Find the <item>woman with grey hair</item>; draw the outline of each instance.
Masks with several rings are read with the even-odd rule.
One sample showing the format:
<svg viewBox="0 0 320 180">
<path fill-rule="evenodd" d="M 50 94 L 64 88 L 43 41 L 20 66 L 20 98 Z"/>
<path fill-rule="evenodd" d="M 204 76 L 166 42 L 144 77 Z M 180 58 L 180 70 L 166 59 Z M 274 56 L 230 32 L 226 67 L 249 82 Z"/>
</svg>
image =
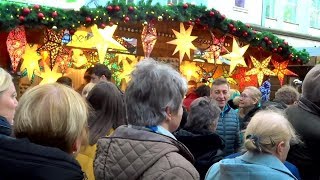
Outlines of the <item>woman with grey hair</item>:
<svg viewBox="0 0 320 180">
<path fill-rule="evenodd" d="M 199 179 L 199 174 L 191 163 L 195 160 L 187 148 L 174 137 L 171 132 L 175 131 L 179 126 L 182 115 L 182 101 L 185 95 L 187 88 L 186 80 L 175 70 L 170 66 L 157 62 L 152 59 L 146 59 L 139 62 L 131 74 L 131 80 L 128 85 L 125 94 L 126 107 L 129 126 L 119 126 L 110 137 L 103 138 L 98 141 L 96 156 L 94 163 L 94 171 L 96 179 Z"/>
<path fill-rule="evenodd" d="M 194 156 L 196 161 L 195 166 L 198 171 L 202 180 L 206 174 L 210 166 L 219 161 L 223 158 L 224 141 L 222 139 L 219 135 L 215 133 L 219 117 L 221 111 L 215 101 L 207 97 L 200 97 L 193 101 L 190 107 L 190 111 L 188 117 L 187 122 L 183 129 L 181 129 L 174 134 L 178 140 L 184 144 L 191 152 Z"/>
</svg>

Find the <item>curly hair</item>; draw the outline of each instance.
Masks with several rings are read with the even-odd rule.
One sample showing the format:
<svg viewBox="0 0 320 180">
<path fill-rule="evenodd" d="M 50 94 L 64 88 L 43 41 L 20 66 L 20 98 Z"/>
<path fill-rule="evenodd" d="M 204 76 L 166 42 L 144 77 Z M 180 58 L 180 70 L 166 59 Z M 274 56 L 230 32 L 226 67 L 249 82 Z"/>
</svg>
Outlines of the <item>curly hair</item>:
<svg viewBox="0 0 320 180">
<path fill-rule="evenodd" d="M 284 103 L 287 105 L 291 105 L 295 102 L 299 100 L 300 96 L 299 92 L 293 87 L 288 85 L 285 85 L 276 91 L 274 100 L 283 102 Z"/>
</svg>

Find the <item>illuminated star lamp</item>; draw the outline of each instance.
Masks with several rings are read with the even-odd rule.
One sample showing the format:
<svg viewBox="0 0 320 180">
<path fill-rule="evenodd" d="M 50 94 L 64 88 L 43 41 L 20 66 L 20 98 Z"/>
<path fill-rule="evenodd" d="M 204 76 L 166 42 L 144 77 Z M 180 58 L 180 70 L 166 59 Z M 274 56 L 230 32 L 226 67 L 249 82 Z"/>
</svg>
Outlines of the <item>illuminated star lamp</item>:
<svg viewBox="0 0 320 180">
<path fill-rule="evenodd" d="M 222 56 L 222 57 L 230 60 L 230 68 L 229 75 L 231 75 L 235 68 L 238 64 L 242 65 L 243 67 L 247 67 L 243 56 L 247 49 L 248 49 L 249 45 L 244 46 L 240 48 L 235 38 L 233 38 L 232 51 L 231 53 Z"/>
<path fill-rule="evenodd" d="M 211 30 L 210 29 L 210 33 L 212 38 L 212 43 L 206 51 L 210 55 L 208 59 L 207 58 L 208 63 L 221 64 L 223 63 L 219 60 L 220 53 L 227 52 L 229 51 L 223 46 L 226 36 L 224 36 L 220 38 L 216 38 L 214 34 L 213 34 Z"/>
<path fill-rule="evenodd" d="M 275 68 L 273 71 L 278 77 L 281 87 L 283 84 L 283 80 L 285 75 L 287 75 L 298 76 L 298 75 L 291 71 L 287 69 L 288 64 L 289 62 L 288 60 L 281 63 L 278 62 L 274 60 L 272 60 L 272 62 Z"/>
<path fill-rule="evenodd" d="M 194 79 L 199 80 L 200 76 L 198 72 L 201 72 L 201 68 L 196 65 L 196 62 L 183 61 L 180 66 L 180 70 L 181 72 L 187 79 L 188 80 Z"/>
<path fill-rule="evenodd" d="M 184 56 L 185 53 L 189 58 L 190 60 L 190 49 L 195 50 L 196 50 L 196 47 L 191 42 L 197 38 L 197 36 L 191 36 L 191 31 L 192 33 L 193 26 L 190 26 L 186 31 L 183 24 L 184 23 L 180 23 L 180 32 L 178 32 L 172 29 L 176 37 L 176 39 L 168 42 L 167 43 L 171 44 L 176 45 L 176 47 L 173 53 L 173 55 L 179 51 L 179 54 L 180 64 Z"/>
<path fill-rule="evenodd" d="M 25 52 L 22 57 L 23 59 L 23 60 L 22 64 L 20 68 L 20 71 L 27 70 L 27 76 L 30 81 L 32 80 L 33 75 L 35 71 L 40 71 L 39 65 L 39 61 L 41 58 L 40 54 L 37 51 L 37 45 L 35 45 L 31 46 L 27 45 L 25 51 Z"/>
<path fill-rule="evenodd" d="M 123 46 L 119 43 L 119 42 L 114 39 L 113 40 L 113 35 L 117 27 L 117 25 L 109 26 L 107 26 L 103 29 L 98 29 L 97 25 L 93 25 L 91 28 L 93 35 L 94 36 L 90 39 L 88 40 L 91 42 L 92 46 L 96 48 L 97 49 L 100 63 L 102 63 L 104 62 L 106 53 L 108 48 L 110 48 L 118 50 L 128 50 Z"/>
<path fill-rule="evenodd" d="M 62 38 L 64 34 L 64 32 L 61 32 L 57 33 L 53 30 L 49 29 L 46 29 L 45 34 L 44 40 L 44 44 L 37 50 L 40 51 L 47 51 L 49 52 L 50 62 L 50 67 L 52 70 L 54 66 L 58 55 L 67 54 L 67 53 L 62 43 Z"/>
<path fill-rule="evenodd" d="M 245 75 L 256 75 L 257 77 L 259 86 L 261 86 L 264 76 L 264 75 L 271 76 L 275 76 L 276 74 L 274 72 L 267 68 L 271 59 L 271 56 L 270 56 L 262 61 L 261 63 L 252 56 L 250 56 L 251 59 L 254 66 L 255 67 L 245 73 L 247 74 Z"/>
<path fill-rule="evenodd" d="M 58 68 L 58 67 L 56 64 L 52 69 L 52 70 L 50 69 L 46 63 L 44 63 L 44 72 L 37 72 L 36 74 L 43 79 L 42 80 L 40 83 L 40 85 L 43 84 L 53 83 L 57 81 L 57 79 L 61 77 L 62 75 L 62 74 L 57 72 Z"/>
<path fill-rule="evenodd" d="M 120 80 L 125 79 L 125 81 L 127 84 L 130 80 L 130 75 L 134 67 L 137 63 L 137 61 L 130 62 L 132 63 L 130 64 L 127 60 L 123 60 L 125 61 L 122 61 L 123 66 L 123 70 L 122 71 L 119 75 Z"/>
<path fill-rule="evenodd" d="M 127 60 L 128 58 L 131 62 L 136 61 L 136 57 L 134 55 L 120 54 L 116 54 L 116 56 L 118 59 L 118 64 L 120 64 L 122 62 Z"/>
<path fill-rule="evenodd" d="M 257 77 L 253 75 L 246 75 L 247 70 L 245 69 L 247 68 L 242 67 L 241 68 L 237 68 L 236 72 L 234 73 L 233 73 L 232 77 L 237 80 L 238 83 L 237 83 L 239 86 L 239 90 L 242 91 L 245 87 L 250 86 L 257 86 Z"/>
<path fill-rule="evenodd" d="M 27 43 L 25 30 L 24 26 L 18 26 L 18 27 L 9 32 L 6 42 L 8 52 L 10 57 L 13 70 L 16 71 L 19 63 L 23 54 L 24 54 L 26 45 Z"/>
<path fill-rule="evenodd" d="M 144 26 L 142 32 L 141 37 L 143 49 L 145 57 L 150 57 L 150 55 L 152 51 L 157 40 L 157 33 L 156 29 L 152 23 L 148 23 L 148 24 Z"/>
</svg>

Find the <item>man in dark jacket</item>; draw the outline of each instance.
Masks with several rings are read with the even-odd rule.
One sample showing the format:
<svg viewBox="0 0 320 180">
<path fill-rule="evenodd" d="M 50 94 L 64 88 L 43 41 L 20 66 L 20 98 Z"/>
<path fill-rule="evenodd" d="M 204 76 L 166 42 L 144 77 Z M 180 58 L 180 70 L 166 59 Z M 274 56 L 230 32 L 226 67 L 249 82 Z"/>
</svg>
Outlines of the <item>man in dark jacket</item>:
<svg viewBox="0 0 320 180">
<path fill-rule="evenodd" d="M 288 156 L 287 160 L 297 166 L 300 172 L 303 179 L 313 180 L 314 179 L 320 179 L 320 153 L 320 103 L 320 65 L 317 65 L 309 71 L 304 80 L 302 86 L 302 96 L 297 104 L 290 107 L 286 110 L 288 116 L 288 120 L 290 121 L 297 132 L 301 136 L 303 143 L 299 143 L 295 145 L 291 146 Z"/>
</svg>

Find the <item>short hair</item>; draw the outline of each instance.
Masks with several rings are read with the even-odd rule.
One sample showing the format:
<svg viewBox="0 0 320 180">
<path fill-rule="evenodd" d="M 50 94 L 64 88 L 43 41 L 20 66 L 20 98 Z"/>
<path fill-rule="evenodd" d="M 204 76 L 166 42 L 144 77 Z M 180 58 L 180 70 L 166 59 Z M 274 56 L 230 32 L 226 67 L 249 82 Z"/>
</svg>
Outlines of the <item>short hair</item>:
<svg viewBox="0 0 320 180">
<path fill-rule="evenodd" d="M 103 81 L 96 84 L 89 93 L 87 97 L 87 100 L 94 110 L 94 111 L 88 120 L 89 130 L 89 141 L 90 145 L 94 145 L 100 137 L 105 137 L 109 133 L 111 129 L 115 129 L 121 125 L 126 124 L 126 116 L 124 100 L 122 93 L 118 89 L 113 83 Z"/>
<path fill-rule="evenodd" d="M 82 97 L 86 98 L 87 97 L 89 93 L 95 85 L 95 83 L 90 83 L 92 82 L 88 83 L 89 84 L 85 85 L 81 93 Z"/>
<path fill-rule="evenodd" d="M 198 131 L 208 130 L 213 131 L 212 126 L 216 125 L 218 122 L 219 117 L 221 110 L 214 100 L 208 97 L 200 97 L 193 101 L 190 106 L 190 109 L 186 125 L 183 127 L 187 130 L 192 131 Z"/>
<path fill-rule="evenodd" d="M 285 85 L 276 91 L 274 100 L 283 102 L 284 103 L 287 105 L 291 105 L 295 103 L 294 102 L 298 101 L 300 96 L 299 92 L 293 87 L 288 85 Z"/>
<path fill-rule="evenodd" d="M 92 72 L 92 74 L 94 74 L 99 77 L 103 76 L 104 75 L 109 82 L 111 79 L 112 73 L 106 65 L 102 64 L 97 64 L 93 67 Z"/>
<path fill-rule="evenodd" d="M 93 67 L 90 67 L 85 71 L 84 76 L 85 77 L 83 77 L 88 84 L 90 82 L 93 69 Z"/>
<path fill-rule="evenodd" d="M 282 112 L 274 110 L 261 110 L 254 115 L 249 123 L 245 132 L 245 139 L 244 146 L 248 151 L 255 152 L 262 152 L 271 153 L 275 152 L 276 147 L 279 142 L 283 141 L 287 142 L 289 141 L 294 142 L 298 142 L 299 138 L 296 133 L 290 122 L 286 118 Z"/>
<path fill-rule="evenodd" d="M 78 138 L 83 138 L 87 124 L 88 107 L 84 99 L 74 90 L 58 83 L 54 83 L 50 84 L 38 85 L 26 91 L 20 99 L 15 116 L 14 133 L 17 138 L 28 138 L 31 142 L 45 146 L 56 147 L 66 152 L 70 153 L 72 150 L 72 146 Z"/>
<path fill-rule="evenodd" d="M 254 99 L 259 103 L 261 102 L 261 98 L 262 94 L 258 88 L 253 86 L 248 86 L 244 88 L 244 90 L 248 89 L 252 94 L 251 94 L 252 96 L 250 97 Z"/>
<path fill-rule="evenodd" d="M 0 66 L 0 97 L 4 91 L 8 90 L 12 82 L 12 76 L 6 71 L 2 68 Z"/>
<path fill-rule="evenodd" d="M 195 93 L 199 96 L 197 97 L 201 97 L 208 96 L 209 98 L 210 94 L 210 87 L 206 85 L 202 85 L 198 87 L 195 91 Z"/>
<path fill-rule="evenodd" d="M 61 84 L 66 85 L 70 87 L 74 86 L 72 84 L 72 79 L 71 78 L 66 76 L 61 76 L 63 77 L 58 78 L 56 82 Z"/>
<path fill-rule="evenodd" d="M 177 113 L 187 90 L 187 82 L 175 69 L 168 65 L 156 61 L 150 58 L 148 58 L 139 62 L 131 74 L 131 80 L 128 84 L 125 95 L 127 114 L 131 116 L 128 120 L 129 124 L 140 126 L 152 126 L 161 124 L 165 119 L 167 115 L 166 110 L 167 106 L 173 113 Z"/>
<path fill-rule="evenodd" d="M 216 79 L 212 82 L 211 92 L 213 88 L 213 86 L 223 85 L 226 84 L 230 89 L 230 86 L 227 80 L 228 79 L 222 78 L 224 77 L 220 77 Z"/>
</svg>

